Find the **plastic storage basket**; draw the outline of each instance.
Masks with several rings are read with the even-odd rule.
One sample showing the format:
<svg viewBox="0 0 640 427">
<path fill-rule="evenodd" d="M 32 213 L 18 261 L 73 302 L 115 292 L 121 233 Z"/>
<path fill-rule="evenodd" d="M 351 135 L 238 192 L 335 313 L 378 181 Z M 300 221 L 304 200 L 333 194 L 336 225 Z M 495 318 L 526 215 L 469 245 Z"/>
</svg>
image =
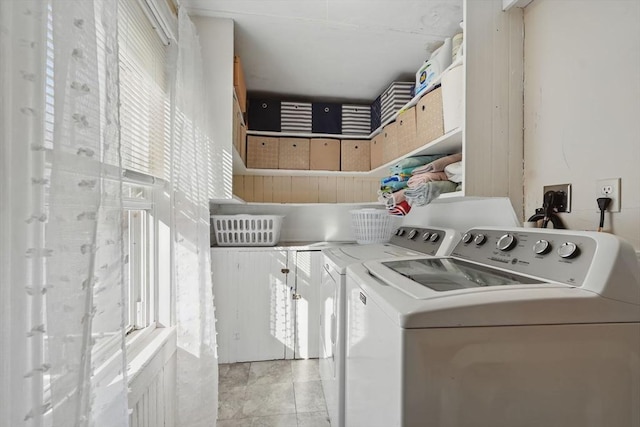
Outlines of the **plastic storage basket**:
<svg viewBox="0 0 640 427">
<path fill-rule="evenodd" d="M 279 240 L 282 222 L 284 216 L 276 215 L 251 215 L 241 214 L 239 215 L 211 215 L 211 221 L 216 241 L 219 246 L 275 246 Z"/>
<path fill-rule="evenodd" d="M 357 243 L 361 244 L 380 243 L 388 242 L 395 227 L 396 221 L 396 217 L 388 214 L 386 210 L 370 208 L 350 211 L 352 220 L 352 227 Z"/>
</svg>

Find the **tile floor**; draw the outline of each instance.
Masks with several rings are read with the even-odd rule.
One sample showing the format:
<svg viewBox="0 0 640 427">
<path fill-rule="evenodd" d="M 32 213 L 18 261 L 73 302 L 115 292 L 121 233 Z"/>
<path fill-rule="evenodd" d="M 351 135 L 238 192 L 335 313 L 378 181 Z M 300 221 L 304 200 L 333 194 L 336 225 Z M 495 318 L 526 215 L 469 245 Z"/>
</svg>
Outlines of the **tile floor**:
<svg viewBox="0 0 640 427">
<path fill-rule="evenodd" d="M 325 400 L 319 376 L 318 360 L 310 360 L 283 360 L 226 364 L 219 365 L 219 390 L 218 427 L 330 427 Z"/>
</svg>

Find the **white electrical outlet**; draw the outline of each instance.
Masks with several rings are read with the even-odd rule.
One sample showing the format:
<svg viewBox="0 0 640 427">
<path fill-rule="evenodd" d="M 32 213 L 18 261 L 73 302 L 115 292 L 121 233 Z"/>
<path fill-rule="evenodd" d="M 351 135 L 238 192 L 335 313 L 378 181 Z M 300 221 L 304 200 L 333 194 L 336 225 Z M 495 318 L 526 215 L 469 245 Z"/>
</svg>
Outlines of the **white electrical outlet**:
<svg viewBox="0 0 640 427">
<path fill-rule="evenodd" d="M 613 178 L 611 179 L 601 179 L 596 181 L 596 198 L 609 197 L 611 201 L 607 209 L 608 212 L 620 212 L 620 190 L 621 178 Z"/>
</svg>

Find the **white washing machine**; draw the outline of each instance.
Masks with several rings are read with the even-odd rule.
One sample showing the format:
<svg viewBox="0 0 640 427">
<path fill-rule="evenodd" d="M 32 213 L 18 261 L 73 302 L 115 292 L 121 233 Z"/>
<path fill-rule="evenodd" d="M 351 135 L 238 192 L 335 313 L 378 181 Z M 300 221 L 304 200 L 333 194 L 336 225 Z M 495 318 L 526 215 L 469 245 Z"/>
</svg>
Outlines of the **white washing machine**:
<svg viewBox="0 0 640 427">
<path fill-rule="evenodd" d="M 458 231 L 444 228 L 403 226 L 397 229 L 395 234 L 387 244 L 349 245 L 340 246 L 323 250 L 324 264 L 322 282 L 320 330 L 320 353 L 319 362 L 320 374 L 332 427 L 344 427 L 344 371 L 345 303 L 346 269 L 349 265 L 369 260 L 385 258 L 419 256 L 447 256 L 462 236 Z"/>
<path fill-rule="evenodd" d="M 377 261 L 353 265 L 347 269 L 346 423 L 348 427 L 396 427 L 417 426 L 466 427 L 640 427 L 640 274 L 636 255 L 630 244 L 610 234 L 561 230 L 481 228 L 468 231 L 449 257 Z"/>
</svg>

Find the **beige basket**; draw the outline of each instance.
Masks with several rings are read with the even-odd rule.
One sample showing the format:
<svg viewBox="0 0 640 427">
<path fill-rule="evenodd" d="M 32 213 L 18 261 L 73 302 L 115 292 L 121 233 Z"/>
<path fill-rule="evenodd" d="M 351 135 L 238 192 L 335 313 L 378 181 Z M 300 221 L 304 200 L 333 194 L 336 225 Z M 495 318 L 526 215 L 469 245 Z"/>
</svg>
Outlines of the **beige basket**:
<svg viewBox="0 0 640 427">
<path fill-rule="evenodd" d="M 274 169 L 278 169 L 279 153 L 279 138 L 258 136 L 247 136 L 247 168 Z"/>
<path fill-rule="evenodd" d="M 341 140 L 341 171 L 368 171 L 371 169 L 370 158 L 370 140 Z"/>
<path fill-rule="evenodd" d="M 280 138 L 279 145 L 279 163 L 278 165 L 280 169 L 305 170 L 309 170 L 310 152 L 310 140 L 305 138 Z"/>
<path fill-rule="evenodd" d="M 242 214 L 238 215 L 211 215 L 211 223 L 216 241 L 219 246 L 275 246 L 279 240 L 282 222 L 284 216 L 276 215 L 251 215 Z"/>
</svg>

